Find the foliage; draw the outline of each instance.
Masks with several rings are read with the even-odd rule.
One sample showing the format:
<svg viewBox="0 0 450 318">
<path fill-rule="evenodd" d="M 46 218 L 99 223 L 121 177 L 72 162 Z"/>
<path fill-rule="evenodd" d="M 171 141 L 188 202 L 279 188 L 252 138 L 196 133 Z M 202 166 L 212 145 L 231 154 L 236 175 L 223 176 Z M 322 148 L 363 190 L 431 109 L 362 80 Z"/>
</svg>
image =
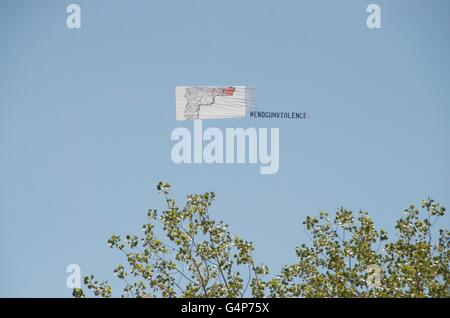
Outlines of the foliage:
<svg viewBox="0 0 450 318">
<path fill-rule="evenodd" d="M 148 223 L 143 225 L 144 236 L 140 237 L 136 235 L 127 235 L 124 241 L 119 235 L 113 235 L 108 241 L 109 246 L 122 252 L 127 260 L 127 270 L 123 264 L 114 269 L 115 275 L 125 283 L 123 297 L 243 297 L 250 287 L 254 296 L 263 296 L 264 287 L 261 277 L 267 273 L 267 267 L 260 265 L 256 265 L 251 254 L 253 250 L 253 244 L 239 237 L 231 235 L 226 224 L 213 220 L 208 211 L 215 196 L 213 192 L 197 195 L 189 195 L 185 206 L 182 210 L 177 206 L 175 200 L 169 196 L 170 185 L 160 182 L 156 188 L 165 198 L 167 209 L 158 214 L 156 210 L 148 210 Z M 112 290 L 108 282 L 98 282 L 92 274 L 84 279 L 85 284 L 96 296 L 111 297 Z M 157 225 L 165 235 L 165 239 L 160 241 L 155 234 Z M 73 292 L 76 297 L 84 296 L 83 290 L 78 289 Z M 242 269 L 247 272 L 246 284 L 241 273 Z"/>
<path fill-rule="evenodd" d="M 423 201 L 422 205 L 427 211 L 427 218 L 419 219 L 419 211 L 414 205 L 405 210 L 405 215 L 396 222 L 396 241 L 388 243 L 388 234 L 383 230 L 376 230 L 372 220 L 365 211 L 360 211 L 356 216 L 350 211 L 340 208 L 332 220 L 326 212 L 321 212 L 319 218 L 307 217 L 304 223 L 307 231 L 311 234 L 312 246 L 301 245 L 296 251 L 298 262 L 283 268 L 280 275 L 268 283 L 270 296 L 277 297 L 441 297 L 450 297 L 450 275 L 449 271 L 450 251 L 450 238 L 448 230 L 440 229 L 437 244 L 432 244 L 432 218 L 434 224 L 439 217 L 444 216 L 445 209 L 431 199 Z"/>
<path fill-rule="evenodd" d="M 124 254 L 127 264 L 117 266 L 113 273 L 124 282 L 122 297 L 341 297 L 450 297 L 450 237 L 448 229 L 440 229 L 435 243 L 432 239 L 432 228 L 439 218 L 445 216 L 445 209 L 431 199 L 422 201 L 422 208 L 426 210 L 426 217 L 421 220 L 419 209 L 411 205 L 396 223 L 396 239 L 390 243 L 386 231 L 377 229 L 366 211 L 361 211 L 356 214 L 341 207 L 332 219 L 327 212 L 321 212 L 319 217 L 307 217 L 303 224 L 311 240 L 310 246 L 303 244 L 296 249 L 298 260 L 295 264 L 284 266 L 280 274 L 268 279 L 268 266 L 256 264 L 252 255 L 254 248 L 252 243 L 230 233 L 226 224 L 212 219 L 209 209 L 215 196 L 213 192 L 197 195 L 189 195 L 184 208 L 180 209 L 169 193 L 170 185 L 160 182 L 156 189 L 165 197 L 166 209 L 160 213 L 155 210 L 148 210 L 148 222 L 142 226 L 143 236 L 128 235 L 124 238 L 114 234 L 108 241 L 109 246 Z M 112 297 L 112 289 L 108 281 L 100 282 L 91 274 L 83 279 L 85 284 L 95 296 Z M 83 289 L 74 289 L 73 297 L 85 297 Z M 156 234 L 164 233 L 164 239 L 159 239 Z"/>
</svg>

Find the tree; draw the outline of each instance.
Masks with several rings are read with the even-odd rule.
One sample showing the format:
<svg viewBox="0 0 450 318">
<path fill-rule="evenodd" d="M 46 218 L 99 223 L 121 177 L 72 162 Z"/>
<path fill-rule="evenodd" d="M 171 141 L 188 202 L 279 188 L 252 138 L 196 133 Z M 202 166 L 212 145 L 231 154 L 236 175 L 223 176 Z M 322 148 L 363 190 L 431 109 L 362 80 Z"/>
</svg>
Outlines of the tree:
<svg viewBox="0 0 450 318">
<path fill-rule="evenodd" d="M 148 223 L 143 225 L 144 236 L 127 235 L 124 241 L 119 235 L 113 235 L 108 241 L 109 246 L 118 250 L 126 257 L 128 270 L 124 265 L 117 266 L 114 271 L 118 278 L 124 280 L 123 297 L 243 297 L 250 287 L 254 296 L 263 296 L 264 284 L 260 277 L 267 273 L 267 267 L 255 264 L 252 256 L 253 244 L 239 237 L 231 235 L 226 224 L 213 220 L 208 211 L 215 196 L 213 192 L 197 195 L 188 195 L 185 207 L 181 210 L 169 193 L 170 185 L 160 182 L 156 188 L 165 198 L 167 209 L 158 214 L 156 210 L 148 210 Z M 92 274 L 84 278 L 85 285 L 97 296 L 111 297 L 112 290 L 108 282 L 98 282 Z M 157 239 L 155 233 L 158 229 L 165 234 L 164 240 Z M 73 296 L 80 297 L 84 295 L 81 289 L 76 289 Z M 245 284 L 241 272 L 247 272 L 247 278 Z"/>
<path fill-rule="evenodd" d="M 419 209 L 411 205 L 396 223 L 396 240 L 390 243 L 386 231 L 377 229 L 366 211 L 356 214 L 341 207 L 332 219 L 327 212 L 321 212 L 319 217 L 307 217 L 303 224 L 311 240 L 311 245 L 303 244 L 295 250 L 299 260 L 294 264 L 284 266 L 280 274 L 269 279 L 267 266 L 255 263 L 252 254 L 254 247 L 252 243 L 230 233 L 226 224 L 214 220 L 208 212 L 216 194 L 212 192 L 199 195 L 189 195 L 185 205 L 181 210 L 169 193 L 170 184 L 160 182 L 156 189 L 165 197 L 166 209 L 159 213 L 155 210 L 148 210 L 148 222 L 142 226 L 144 236 L 128 235 L 124 239 L 114 234 L 108 241 L 109 246 L 124 254 L 127 264 L 117 266 L 113 273 L 125 283 L 121 297 L 349 297 L 450 297 L 450 237 L 448 229 L 439 229 L 437 240 L 433 241 L 433 226 L 445 213 L 445 209 L 431 199 L 424 200 L 421 207 L 426 210 L 426 217 L 421 220 Z M 93 274 L 84 278 L 84 283 L 95 296 L 112 297 L 112 289 L 108 281 L 99 282 Z M 73 289 L 73 297 L 85 297 L 83 289 Z M 156 233 L 163 233 L 165 239 L 159 239 Z"/>
<path fill-rule="evenodd" d="M 360 211 L 356 217 L 351 211 L 340 208 L 332 220 L 326 212 L 321 212 L 319 218 L 307 217 L 304 224 L 313 241 L 311 246 L 302 245 L 295 250 L 299 260 L 296 264 L 285 266 L 280 275 L 268 282 L 269 294 L 274 297 L 450 297 L 450 236 L 448 230 L 440 229 L 437 244 L 432 243 L 432 225 L 445 214 L 445 209 L 431 199 L 422 201 L 422 206 L 427 212 L 425 219 L 420 219 L 418 209 L 413 205 L 404 211 L 405 215 L 396 222 L 396 240 L 388 243 L 388 234 L 383 230 L 376 230 L 374 223 L 365 211 Z"/>
</svg>

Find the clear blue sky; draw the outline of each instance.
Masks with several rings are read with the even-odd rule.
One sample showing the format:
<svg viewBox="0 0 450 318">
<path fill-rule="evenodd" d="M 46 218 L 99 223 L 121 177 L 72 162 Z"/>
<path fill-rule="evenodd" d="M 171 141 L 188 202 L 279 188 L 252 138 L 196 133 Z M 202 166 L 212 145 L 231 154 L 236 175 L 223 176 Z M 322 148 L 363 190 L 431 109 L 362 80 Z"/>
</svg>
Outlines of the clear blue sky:
<svg viewBox="0 0 450 318">
<path fill-rule="evenodd" d="M 111 279 L 113 267 L 121 258 L 105 244 L 111 234 L 139 233 L 148 208 L 161 208 L 164 204 L 154 189 L 158 180 L 169 181 L 178 200 L 192 192 L 215 191 L 218 196 L 212 214 L 229 223 L 232 231 L 254 241 L 258 258 L 277 270 L 285 263 L 295 261 L 294 247 L 307 240 L 301 225 L 303 218 L 323 210 L 334 212 L 340 205 L 354 210 L 367 209 L 380 226 L 390 229 L 405 207 L 431 196 L 450 208 L 450 124 L 450 1 L 389 0 L 227 1 L 114 1 L 110 0 L 36 1 L 8 0 L 0 4 L 0 296 L 47 296 L 68 297 L 72 293 L 65 285 L 67 264 L 79 263 L 83 275 L 93 273 L 102 279 Z M 175 122 L 174 85 L 247 85 L 257 87 L 257 108 L 274 111 L 307 111 L 309 120 L 287 120 L 239 119 L 204 121 L 204 127 L 280 127 L 280 169 L 277 175 L 260 175 L 258 165 L 174 165 L 170 158 L 170 132 L 180 126 L 192 128 L 192 122 Z M 82 12 L 82 29 L 70 31 L 66 26 L 66 6 L 72 2 L 80 4 Z M 382 10 L 382 30 L 369 30 L 365 24 L 368 3 L 379 3 Z M 450 227 L 448 215 L 439 226 Z"/>
</svg>

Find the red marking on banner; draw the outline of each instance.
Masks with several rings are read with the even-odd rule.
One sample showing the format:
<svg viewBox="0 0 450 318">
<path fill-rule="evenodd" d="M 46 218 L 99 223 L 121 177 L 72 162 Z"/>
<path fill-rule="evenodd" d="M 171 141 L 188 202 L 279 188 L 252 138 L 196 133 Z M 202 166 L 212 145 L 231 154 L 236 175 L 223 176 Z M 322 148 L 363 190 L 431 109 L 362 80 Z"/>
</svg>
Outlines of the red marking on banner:
<svg viewBox="0 0 450 318">
<path fill-rule="evenodd" d="M 229 88 L 224 88 L 223 91 L 227 96 L 232 96 L 236 89 L 233 87 L 227 87 Z"/>
</svg>

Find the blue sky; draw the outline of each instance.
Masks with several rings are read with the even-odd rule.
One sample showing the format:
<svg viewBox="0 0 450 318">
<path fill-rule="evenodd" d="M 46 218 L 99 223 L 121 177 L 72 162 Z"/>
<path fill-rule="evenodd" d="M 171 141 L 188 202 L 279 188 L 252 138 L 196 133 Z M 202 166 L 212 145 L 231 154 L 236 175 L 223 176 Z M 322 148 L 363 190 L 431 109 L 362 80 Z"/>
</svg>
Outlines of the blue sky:
<svg viewBox="0 0 450 318">
<path fill-rule="evenodd" d="M 449 134 L 450 102 L 450 2 L 436 0 L 354 1 L 350 0 L 214 1 L 105 1 L 10 1 L 0 2 L 0 296 L 69 297 L 71 292 L 66 286 L 66 265 L 73 263 L 80 264 L 83 275 L 94 273 L 101 279 L 110 279 L 119 256 L 107 247 L 106 240 L 112 234 L 138 233 L 149 208 L 163 208 L 163 200 L 155 193 L 158 180 L 169 181 L 180 204 L 187 193 L 215 191 L 218 196 L 211 214 L 231 224 L 231 230 L 255 242 L 257 259 L 263 260 L 276 271 L 284 264 L 295 260 L 294 247 L 308 240 L 301 226 L 302 219 L 323 210 L 333 212 L 340 206 L 355 210 L 367 209 L 379 226 L 391 229 L 404 208 L 429 196 L 450 207 Z M 280 169 L 276 175 L 260 175 L 258 165 L 175 165 L 170 158 L 172 130 L 177 127 L 193 127 L 191 122 L 175 122 L 175 85 L 247 85 L 257 87 L 257 107 L 262 110 L 309 112 L 308 120 L 269 120 L 248 118 L 204 121 L 203 127 L 278 127 L 280 131 Z M 380 4 L 382 12 L 382 30 L 369 30 L 365 24 L 368 3 Z M 71 30 L 66 27 L 66 6 L 73 2 L 81 6 L 82 29 Z M 447 215 L 440 225 L 449 228 L 450 222 Z"/>
</svg>

